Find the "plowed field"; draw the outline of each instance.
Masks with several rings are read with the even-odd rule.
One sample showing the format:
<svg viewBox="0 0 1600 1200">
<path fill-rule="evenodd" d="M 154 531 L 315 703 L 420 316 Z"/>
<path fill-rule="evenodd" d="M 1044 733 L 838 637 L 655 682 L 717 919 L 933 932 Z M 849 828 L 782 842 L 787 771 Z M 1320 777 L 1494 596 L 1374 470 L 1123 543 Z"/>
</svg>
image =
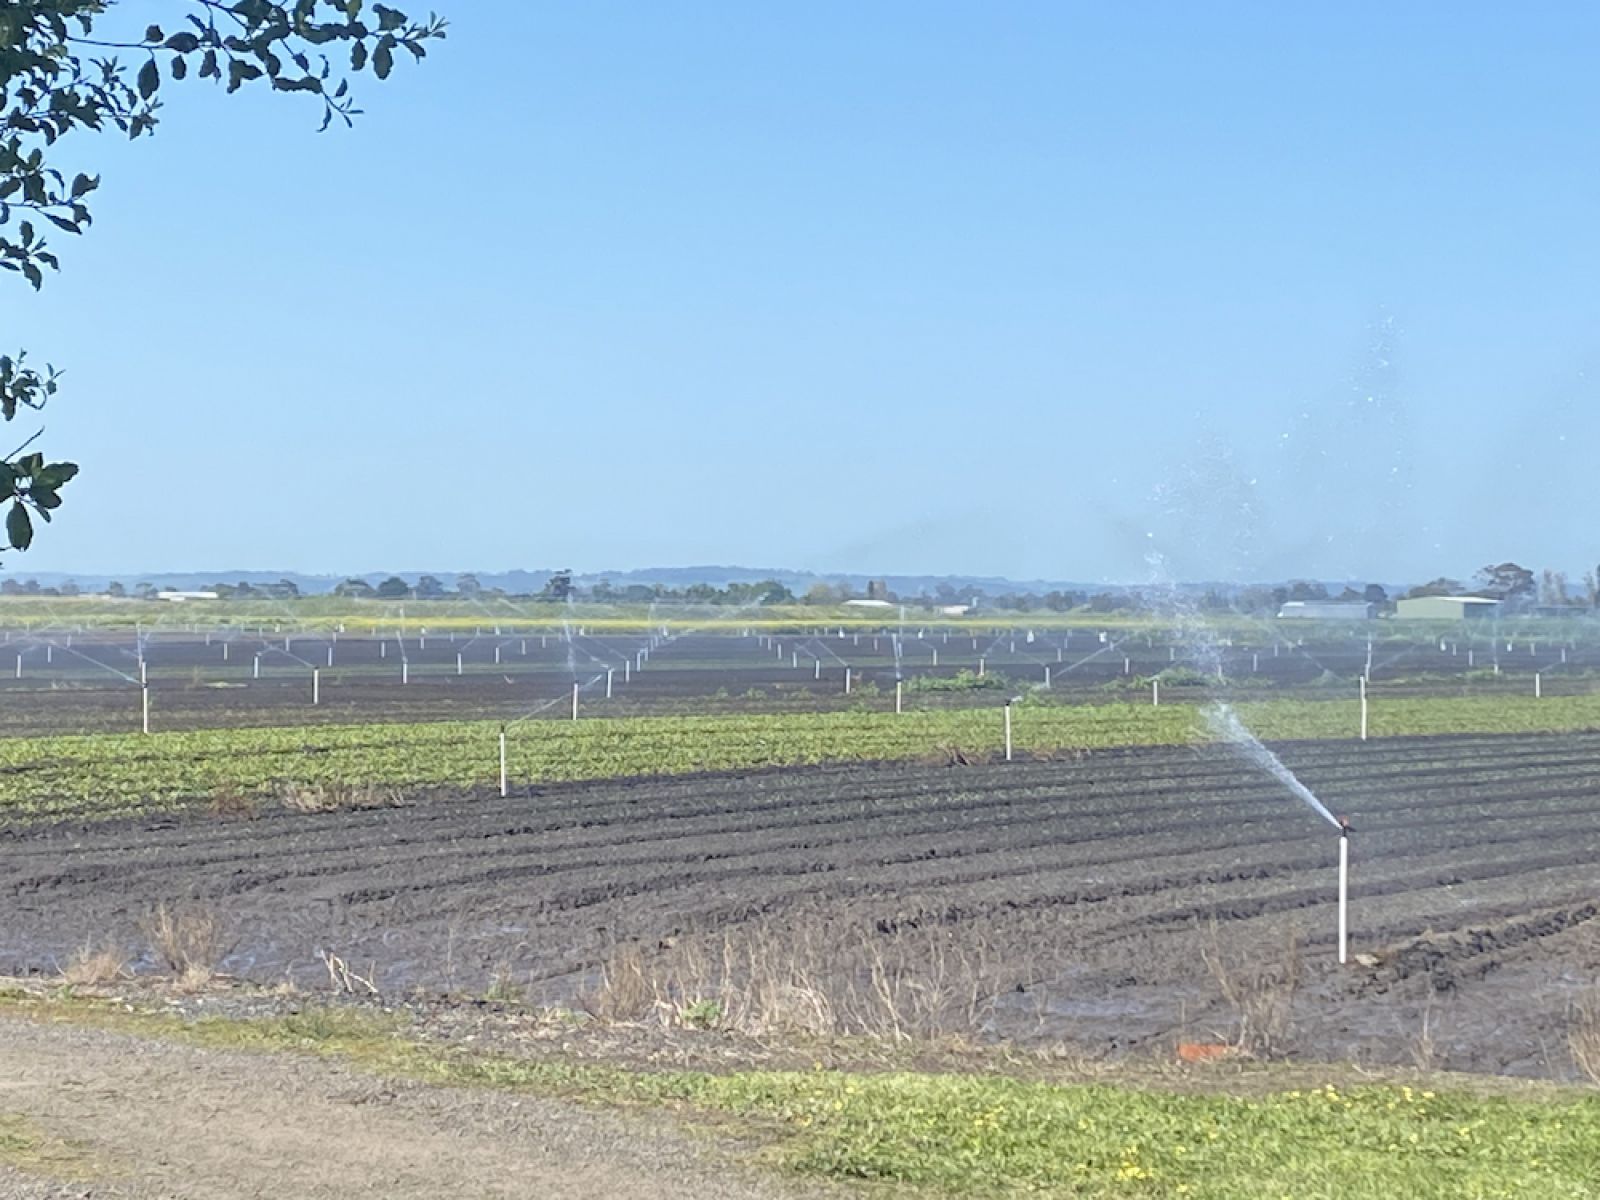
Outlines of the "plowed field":
<svg viewBox="0 0 1600 1200">
<path fill-rule="evenodd" d="M 1600 963 L 1600 734 L 1286 744 L 1282 756 L 1334 809 L 1354 816 L 1352 947 L 1376 962 L 1340 969 L 1334 961 L 1336 840 L 1329 826 L 1223 747 L 1097 751 L 1075 761 L 963 767 L 842 767 L 552 786 L 502 799 L 492 794 L 429 794 L 404 807 L 311 814 L 265 809 L 253 817 L 173 816 L 0 834 L 0 971 L 50 973 L 84 943 L 112 939 L 138 950 L 140 920 L 156 902 L 204 902 L 228 922 L 234 947 L 226 969 L 267 983 L 288 975 L 307 987 L 325 984 L 319 947 L 368 969 L 385 990 L 483 990 L 493 975 L 555 1002 L 581 996 L 612 947 L 636 941 L 657 956 L 729 936 L 817 942 L 930 937 L 983 954 L 985 978 L 1000 999 L 985 1027 L 1010 1036 L 1064 1036 L 1099 1050 L 1229 1034 L 1234 1017 L 1201 953 L 1267 960 L 1297 931 L 1304 967 L 1292 1042 L 1304 1054 L 1405 1062 L 1427 1040 L 1443 1066 L 1563 1075 L 1567 1008 Z"/>
</svg>

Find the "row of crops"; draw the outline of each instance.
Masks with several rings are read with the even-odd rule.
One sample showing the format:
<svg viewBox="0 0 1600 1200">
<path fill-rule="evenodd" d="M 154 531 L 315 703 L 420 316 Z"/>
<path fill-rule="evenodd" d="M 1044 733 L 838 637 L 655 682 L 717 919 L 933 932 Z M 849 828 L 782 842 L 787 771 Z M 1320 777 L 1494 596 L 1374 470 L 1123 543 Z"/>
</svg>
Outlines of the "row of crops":
<svg viewBox="0 0 1600 1200">
<path fill-rule="evenodd" d="M 0 820 L 19 821 L 66 816 L 108 816 L 194 803 L 229 795 L 264 795 L 295 785 L 414 787 L 493 787 L 498 779 L 498 723 L 481 721 L 207 730 L 164 734 L 0 739 Z M 532 723 L 511 727 L 507 741 L 509 777 L 514 784 L 839 762 L 918 759 L 957 750 L 968 759 L 997 756 L 1005 743 L 1002 709 L 911 712 L 849 712 L 638 718 Z M 1373 737 L 1460 733 L 1535 733 L 1600 729 L 1600 695 L 1551 698 L 1511 697 L 1403 698 L 1372 705 L 1370 729 Z M 1108 704 L 1074 708 L 1020 705 L 1011 709 L 1014 746 L 1020 755 L 1197 741 L 1208 737 L 1200 710 L 1186 705 Z M 1239 705 L 1248 726 L 1265 740 L 1354 739 L 1360 726 L 1357 702 L 1282 700 Z"/>
</svg>

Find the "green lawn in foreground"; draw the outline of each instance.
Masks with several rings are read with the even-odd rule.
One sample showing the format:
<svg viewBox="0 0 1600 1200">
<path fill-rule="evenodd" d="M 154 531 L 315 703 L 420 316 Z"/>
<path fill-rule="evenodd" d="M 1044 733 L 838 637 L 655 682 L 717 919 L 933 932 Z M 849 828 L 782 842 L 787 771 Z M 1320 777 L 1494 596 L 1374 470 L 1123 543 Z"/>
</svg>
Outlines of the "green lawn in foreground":
<svg viewBox="0 0 1600 1200">
<path fill-rule="evenodd" d="M 373 1072 L 448 1084 L 524 1090 L 608 1103 L 673 1106 L 681 1111 L 747 1119 L 771 1141 L 770 1155 L 781 1167 L 805 1174 L 905 1184 L 925 1195 L 1193 1198 L 1228 1200 L 1481 1200 L 1501 1197 L 1582 1200 L 1600 1195 L 1600 1095 L 1573 1092 L 1511 1098 L 1416 1086 L 1321 1087 L 1251 1096 L 1181 1093 L 1141 1087 L 1050 1084 L 995 1075 L 813 1072 L 644 1072 L 462 1052 L 410 1039 L 390 1019 L 313 1008 L 293 1016 L 245 1021 L 199 1020 L 63 1001 L 12 1000 L 7 1007 L 50 1019 L 81 1020 L 144 1035 L 171 1036 L 216 1047 L 325 1054 Z"/>
<path fill-rule="evenodd" d="M 231 729 L 174 733 L 0 739 L 0 819 L 13 822 L 61 815 L 106 816 L 202 801 L 223 793 L 262 794 L 288 784 L 491 787 L 498 778 L 498 724 L 489 721 Z M 998 708 L 974 710 L 651 717 L 531 722 L 512 728 L 508 741 L 510 778 L 516 783 L 617 777 L 829 762 L 905 760 L 939 754 L 940 747 L 959 746 L 968 756 L 999 755 L 1003 742 L 1003 711 Z M 1370 724 L 1374 737 L 1450 733 L 1533 733 L 1600 729 L 1600 695 L 1564 697 L 1444 697 L 1383 699 L 1374 698 Z M 1071 707 L 1020 705 L 1013 709 L 1014 747 L 1023 754 L 1138 745 L 1179 744 L 1206 739 L 1204 721 L 1193 705 L 1112 704 Z M 1275 700 L 1238 705 L 1243 720 L 1265 740 L 1353 738 L 1359 725 L 1356 702 Z"/>
<path fill-rule="evenodd" d="M 1600 1195 L 1600 1099 L 1546 1103 L 1487 1099 L 1393 1087 L 1279 1093 L 1255 1099 L 1186 1095 L 1104 1086 L 1063 1086 L 975 1076 L 751 1074 L 683 1081 L 681 1088 L 689 1102 L 719 1109 L 776 1116 L 795 1131 L 783 1153 L 794 1168 L 834 1176 L 905 1181 L 959 1194 L 1202 1197 L 1218 1200 L 1377 1200 L 1521 1196 L 1553 1200 Z"/>
</svg>

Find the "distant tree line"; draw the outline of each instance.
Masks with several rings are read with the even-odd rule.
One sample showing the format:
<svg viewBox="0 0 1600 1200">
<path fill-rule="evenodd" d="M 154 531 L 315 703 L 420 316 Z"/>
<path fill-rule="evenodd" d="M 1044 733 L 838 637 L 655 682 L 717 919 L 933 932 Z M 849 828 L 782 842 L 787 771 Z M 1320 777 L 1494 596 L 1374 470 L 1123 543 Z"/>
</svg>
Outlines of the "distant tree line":
<svg viewBox="0 0 1600 1200">
<path fill-rule="evenodd" d="M 674 586 L 640 583 L 617 586 L 603 578 L 588 586 L 576 585 L 571 569 L 554 572 L 539 591 L 517 592 L 483 585 L 474 573 L 460 574 L 449 588 L 436 576 L 424 573 L 413 582 L 394 574 L 376 583 L 355 576 L 333 587 L 334 596 L 395 601 L 494 598 L 563 602 L 576 600 L 614 604 L 685 604 L 738 607 L 779 604 L 830 607 L 861 596 L 845 582 L 817 581 L 799 596 L 779 580 Z M 1572 589 L 1564 572 L 1548 569 L 1538 573 L 1509 561 L 1482 567 L 1468 584 L 1444 576 L 1408 589 L 1400 598 L 1446 595 L 1477 595 L 1502 601 L 1508 611 L 1600 609 L 1600 567 L 1584 573 L 1580 589 Z M 874 597 L 916 608 L 967 606 L 1016 612 L 1083 612 L 1104 614 L 1145 611 L 1155 607 L 1140 589 L 1016 591 L 988 595 L 981 587 L 962 588 L 943 582 L 915 594 L 897 595 L 878 583 L 868 589 Z M 1366 602 L 1381 612 L 1393 610 L 1393 601 L 1383 585 L 1347 586 L 1335 594 L 1320 581 L 1292 580 L 1281 585 L 1207 589 L 1195 599 L 1200 610 L 1272 615 L 1289 601 Z M 226 600 L 299 599 L 302 591 L 287 577 L 271 583 L 218 582 L 205 589 Z M 35 580 L 0 579 L 0 595 L 75 596 L 83 590 L 75 582 L 43 587 Z M 128 587 L 114 580 L 106 588 L 107 595 L 152 598 L 165 587 L 145 581 Z"/>
<path fill-rule="evenodd" d="M 30 579 L 19 583 L 16 579 L 8 578 L 0 581 L 0 595 L 12 595 L 73 596 L 80 594 L 79 585 L 70 581 L 58 586 L 43 587 L 36 580 Z"/>
</svg>

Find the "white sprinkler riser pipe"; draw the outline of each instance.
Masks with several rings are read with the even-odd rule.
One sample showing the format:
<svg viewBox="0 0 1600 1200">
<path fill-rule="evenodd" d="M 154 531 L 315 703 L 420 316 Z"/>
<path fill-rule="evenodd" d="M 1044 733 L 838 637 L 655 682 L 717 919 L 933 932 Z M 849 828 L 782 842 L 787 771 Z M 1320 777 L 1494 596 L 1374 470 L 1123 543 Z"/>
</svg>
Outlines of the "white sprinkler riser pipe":
<svg viewBox="0 0 1600 1200">
<path fill-rule="evenodd" d="M 1338 913 L 1338 953 L 1340 965 L 1348 961 L 1348 921 L 1347 917 L 1348 899 L 1348 860 L 1349 840 L 1348 835 L 1342 834 L 1339 840 L 1339 890 Z"/>
</svg>

